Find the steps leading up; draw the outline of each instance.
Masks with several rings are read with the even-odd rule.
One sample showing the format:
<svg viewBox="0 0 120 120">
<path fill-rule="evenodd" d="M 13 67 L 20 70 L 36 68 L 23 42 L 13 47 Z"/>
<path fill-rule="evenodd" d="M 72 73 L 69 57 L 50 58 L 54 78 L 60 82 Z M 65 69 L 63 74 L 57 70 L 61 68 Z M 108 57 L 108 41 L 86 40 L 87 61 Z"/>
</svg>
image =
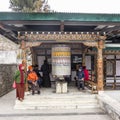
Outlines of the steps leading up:
<svg viewBox="0 0 120 120">
<path fill-rule="evenodd" d="M 99 108 L 99 105 L 97 99 L 97 95 L 93 94 L 95 95 L 88 93 L 86 93 L 86 90 L 84 93 L 79 91 L 75 92 L 71 92 L 64 94 L 58 94 L 51 92 L 46 93 L 48 94 L 43 94 L 44 92 L 39 95 L 35 94 L 36 95 L 27 95 L 25 96 L 25 100 L 22 102 L 21 102 L 17 100 L 16 99 L 14 109 L 72 109 L 89 108 Z"/>
</svg>

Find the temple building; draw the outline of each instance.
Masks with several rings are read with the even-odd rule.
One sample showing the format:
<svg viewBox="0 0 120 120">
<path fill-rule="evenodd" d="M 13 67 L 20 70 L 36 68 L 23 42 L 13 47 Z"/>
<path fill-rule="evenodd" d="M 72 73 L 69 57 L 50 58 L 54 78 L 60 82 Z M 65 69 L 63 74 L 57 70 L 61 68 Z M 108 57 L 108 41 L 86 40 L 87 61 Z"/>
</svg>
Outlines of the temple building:
<svg viewBox="0 0 120 120">
<path fill-rule="evenodd" d="M 0 33 L 2 38 L 3 36 L 11 41 L 16 46 L 12 52 L 7 53 L 10 58 L 14 61 L 6 63 L 7 60 L 2 58 L 6 55 L 5 50 L 6 52 L 9 46 L 2 50 L 3 45 L 1 41 L 0 48 L 1 54 L 4 54 L 0 61 L 1 68 L 3 68 L 11 65 L 10 69 L 14 70 L 16 65 L 18 64 L 20 60 L 25 59 L 27 60 L 27 65 L 38 65 L 40 70 L 42 64 L 46 58 L 51 66 L 52 66 L 51 81 L 55 81 L 54 76 L 57 75 L 61 77 L 66 75 L 69 76 L 71 81 L 73 81 L 76 74 L 76 66 L 79 64 L 83 66 L 86 66 L 89 71 L 90 78 L 90 82 L 87 83 L 94 87 L 92 87 L 92 91 L 95 87 L 96 91 L 102 91 L 108 89 L 117 89 L 120 84 L 120 44 L 119 46 L 120 40 L 120 14 L 98 14 L 76 13 L 26 13 L 0 12 Z M 2 72 L 4 72 L 0 70 L 0 82 L 3 79 Z M 3 91 L 7 91 L 5 86 Z M 14 58 L 16 54 L 17 58 Z M 12 80 L 10 82 L 12 85 Z M 2 87 L 3 82 L 1 82 Z M 8 44 L 11 46 L 11 43 Z M 0 94 L 3 95 L 3 93 Z"/>
</svg>

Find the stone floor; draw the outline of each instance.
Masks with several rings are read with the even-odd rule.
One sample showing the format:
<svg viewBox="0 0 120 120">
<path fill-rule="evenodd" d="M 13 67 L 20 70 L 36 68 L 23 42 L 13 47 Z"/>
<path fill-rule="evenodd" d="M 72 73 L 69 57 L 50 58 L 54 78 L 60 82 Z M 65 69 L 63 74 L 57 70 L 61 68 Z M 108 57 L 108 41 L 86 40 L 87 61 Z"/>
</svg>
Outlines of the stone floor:
<svg viewBox="0 0 120 120">
<path fill-rule="evenodd" d="M 15 97 L 15 90 L 12 91 L 4 96 L 0 98 L 0 120 L 10 120 L 10 119 L 14 120 L 18 119 L 17 120 L 49 120 L 57 119 L 58 120 L 84 120 L 112 120 L 103 110 L 96 108 L 85 108 L 78 110 L 69 109 L 65 110 L 58 110 L 60 109 L 54 110 L 15 110 L 14 107 L 16 98 Z M 71 94 L 71 96 L 74 92 L 78 94 L 91 94 L 91 92 L 89 91 L 79 91 L 75 88 L 76 89 L 69 89 L 69 92 L 66 94 Z M 46 95 L 51 93 L 55 95 L 55 93 L 54 89 L 44 89 L 44 87 L 41 91 L 41 95 Z M 37 95 L 38 94 L 34 95 L 37 96 Z"/>
<path fill-rule="evenodd" d="M 68 88 L 68 92 L 66 93 L 55 93 L 55 89 L 53 88 L 43 88 L 41 89 L 41 93 L 42 94 L 38 95 L 36 90 L 36 94 L 32 95 L 28 92 L 27 94 L 26 92 L 25 100 L 21 103 L 20 101 L 16 100 L 16 103 L 14 108 L 17 109 L 53 109 L 51 110 L 56 109 L 72 109 L 89 108 L 97 108 L 99 107 L 97 98 L 97 94 L 91 94 L 91 92 L 87 89 L 85 87 L 85 90 L 79 90 L 76 88 L 71 86 L 69 87 Z"/>
<path fill-rule="evenodd" d="M 103 110 L 104 108 L 104 112 L 105 110 L 109 115 L 110 116 L 115 120 L 120 120 L 120 91 L 118 90 L 110 90 L 108 91 L 109 90 L 105 91 L 100 93 L 100 91 L 98 97 L 99 101 L 99 105 L 100 105 Z"/>
<path fill-rule="evenodd" d="M 106 90 L 105 93 L 106 94 L 112 98 L 113 98 L 119 102 L 120 102 L 120 90 Z"/>
</svg>

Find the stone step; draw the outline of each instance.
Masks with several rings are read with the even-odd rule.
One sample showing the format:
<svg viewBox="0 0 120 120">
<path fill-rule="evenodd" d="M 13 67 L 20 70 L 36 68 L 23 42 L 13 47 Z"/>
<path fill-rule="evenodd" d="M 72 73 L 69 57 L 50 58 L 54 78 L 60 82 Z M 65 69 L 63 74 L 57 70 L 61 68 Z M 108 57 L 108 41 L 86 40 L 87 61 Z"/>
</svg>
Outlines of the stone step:
<svg viewBox="0 0 120 120">
<path fill-rule="evenodd" d="M 68 105 L 64 106 L 66 105 L 61 106 L 63 105 L 59 106 L 40 106 L 36 105 L 38 106 L 32 105 L 16 105 L 15 104 L 14 109 L 24 109 L 25 110 L 29 109 L 33 110 L 31 109 L 35 110 L 39 109 L 37 110 L 42 109 L 40 110 L 44 109 L 42 110 L 47 109 L 45 110 L 50 109 L 54 110 L 57 109 L 75 109 L 88 108 L 99 108 L 99 105 L 81 105 L 83 106 L 79 105 L 72 105 L 66 106 Z"/>
<path fill-rule="evenodd" d="M 34 102 L 32 103 L 36 102 L 40 102 L 44 103 L 49 102 L 69 102 L 67 101 L 74 102 L 83 102 L 81 103 L 94 101 L 98 100 L 95 98 L 58 98 L 60 99 L 56 98 L 51 98 L 53 99 L 49 98 L 51 99 L 47 98 L 39 98 L 39 97 L 35 99 L 36 98 L 30 97 L 32 98 L 25 98 L 24 103 L 28 102 L 26 103 L 31 102 L 31 103 Z"/>
<path fill-rule="evenodd" d="M 21 102 L 17 100 L 16 100 L 14 108 L 17 109 L 72 109 L 89 108 L 97 108 L 99 107 L 97 99 L 97 95 L 80 95 L 75 94 L 71 95 L 67 94 L 66 95 L 61 94 L 61 95 L 56 94 L 54 95 L 36 95 L 32 96 L 32 95 L 25 96 L 25 100 L 22 102 Z"/>
<path fill-rule="evenodd" d="M 38 94 L 32 95 L 28 93 L 27 95 L 26 93 L 26 98 L 32 98 L 32 99 L 36 98 L 34 99 L 39 98 L 43 99 L 43 98 L 47 99 L 51 99 L 55 98 L 58 99 L 71 98 L 97 98 L 97 95 L 93 94 L 88 94 L 84 95 L 79 93 L 78 95 L 77 93 L 71 94 L 49 94 L 43 95 L 45 94 L 36 95 Z"/>
<path fill-rule="evenodd" d="M 25 98 L 24 102 L 25 101 L 31 100 L 30 101 L 32 100 L 33 102 L 33 100 L 38 101 L 44 101 L 42 100 L 49 101 L 65 101 L 70 100 L 68 101 L 79 100 L 83 101 L 86 100 L 93 100 L 98 98 L 87 98 L 75 97 L 71 98 L 73 97 L 68 98 L 70 97 L 66 98 L 49 98 L 37 97 L 39 98 L 35 97 L 31 97 L 29 98 Z"/>
<path fill-rule="evenodd" d="M 56 102 L 45 102 L 41 101 L 43 102 L 39 101 L 41 102 L 35 102 L 37 101 L 33 102 L 28 101 L 30 102 L 23 102 L 22 104 L 20 103 L 18 102 L 20 101 L 16 102 L 16 104 L 21 105 L 33 105 L 38 106 L 36 105 L 47 106 L 53 106 L 62 105 L 60 106 L 69 105 L 67 106 L 72 105 L 76 105 L 74 106 L 79 105 L 86 105 L 84 106 L 94 104 L 98 104 L 98 102 L 94 100 L 95 101 L 87 101 L 89 102 L 85 101 L 87 102 L 75 101 L 70 102 L 72 101 L 58 102 L 54 101 Z"/>
</svg>

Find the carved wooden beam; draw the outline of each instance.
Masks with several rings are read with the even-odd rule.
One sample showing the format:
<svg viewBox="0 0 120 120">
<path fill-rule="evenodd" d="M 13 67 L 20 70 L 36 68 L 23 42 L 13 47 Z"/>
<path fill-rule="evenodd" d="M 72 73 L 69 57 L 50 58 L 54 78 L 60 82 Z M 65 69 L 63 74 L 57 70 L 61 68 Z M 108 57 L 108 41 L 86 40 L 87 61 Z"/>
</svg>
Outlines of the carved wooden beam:
<svg viewBox="0 0 120 120">
<path fill-rule="evenodd" d="M 118 54 L 119 56 L 120 52 L 119 50 L 106 50 L 102 53 L 105 54 L 109 55 L 113 54 L 114 55 Z"/>
<path fill-rule="evenodd" d="M 34 33 L 32 31 L 31 34 L 27 34 L 26 32 L 23 36 L 20 36 L 20 32 L 18 35 L 18 39 L 21 40 L 23 39 L 27 41 L 34 41 L 32 42 L 41 41 L 43 42 L 48 41 L 53 41 L 60 42 L 60 41 L 64 42 L 62 41 L 67 42 L 65 41 L 71 42 L 69 41 L 75 42 L 73 41 L 77 42 L 75 41 L 81 42 L 90 41 L 92 42 L 100 40 L 105 40 L 106 38 L 104 35 L 102 36 L 98 34 L 95 34 L 91 33 L 91 34 L 87 32 L 88 33 L 78 32 L 73 32 L 75 33 L 69 32 L 57 32 L 49 33 L 51 32 L 46 33 L 44 32 L 40 33 L 36 32 L 36 34 L 32 34 Z"/>
</svg>

